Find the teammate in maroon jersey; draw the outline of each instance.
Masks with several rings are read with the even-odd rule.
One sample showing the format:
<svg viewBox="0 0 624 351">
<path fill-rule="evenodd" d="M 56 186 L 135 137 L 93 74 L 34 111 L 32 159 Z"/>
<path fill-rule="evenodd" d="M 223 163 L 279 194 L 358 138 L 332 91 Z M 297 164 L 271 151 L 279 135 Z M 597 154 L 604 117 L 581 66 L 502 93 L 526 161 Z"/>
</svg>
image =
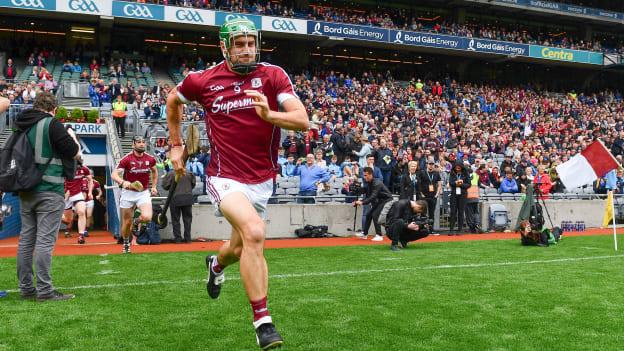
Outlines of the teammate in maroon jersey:
<svg viewBox="0 0 624 351">
<path fill-rule="evenodd" d="M 93 185 L 93 180 L 89 169 L 83 165 L 83 161 L 81 157 L 77 161 L 77 165 L 73 180 L 65 180 L 65 210 L 62 221 L 68 226 L 64 235 L 69 238 L 69 230 L 71 227 L 73 221 L 74 213 L 78 216 L 78 230 L 79 234 L 78 239 L 79 244 L 85 244 L 86 228 L 86 206 L 85 201 L 91 200 L 91 193 Z M 85 179 L 87 182 L 88 193 L 85 195 L 82 190 L 82 184 Z"/>
<path fill-rule="evenodd" d="M 97 180 L 93 179 L 92 184 L 91 198 L 85 202 L 87 225 L 86 223 L 87 228 L 91 228 L 93 220 L 94 200 L 100 201 L 102 195 L 102 191 L 100 185 L 100 184 Z M 86 179 L 83 179 L 82 186 L 82 191 L 86 198 L 89 193 L 88 182 Z M 88 230 L 85 230 L 85 237 L 88 237 Z"/>
<path fill-rule="evenodd" d="M 180 129 L 181 112 L 182 104 L 196 101 L 206 109 L 206 128 L 213 152 L 207 170 L 208 179 L 207 186 L 218 215 L 224 216 L 232 226 L 231 239 L 220 248 L 218 256 L 207 256 L 208 276 L 207 291 L 212 298 L 217 298 L 224 278 L 222 269 L 240 260 L 240 274 L 253 311 L 257 341 L 262 350 L 277 347 L 284 342 L 275 328 L 267 307 L 268 271 L 263 252 L 265 225 L 262 216 L 272 192 L 272 181 L 278 169 L 277 158 L 281 128 L 304 131 L 309 125 L 306 110 L 296 94 L 288 76 L 281 67 L 259 62 L 258 33 L 253 23 L 245 19 L 237 19 L 224 23 L 220 29 L 220 46 L 225 60 L 215 66 L 204 71 L 189 74 L 167 97 L 167 117 L 172 147 L 171 160 L 176 171 L 184 173 L 183 150 Z"/>
<path fill-rule="evenodd" d="M 120 204 L 122 219 L 121 234 L 123 238 L 123 253 L 130 253 L 131 231 L 133 214 L 136 207 L 138 207 L 141 213 L 138 219 L 139 223 L 146 223 L 150 221 L 152 217 L 152 211 L 151 196 L 157 195 L 157 188 L 158 174 L 156 166 L 156 158 L 144 152 L 146 144 L 144 138 L 136 135 L 133 140 L 133 151 L 123 157 L 116 168 L 112 173 L 112 180 L 119 184 L 121 190 Z M 151 177 L 151 189 L 147 190 L 150 184 L 150 175 Z M 119 173 L 123 172 L 123 178 Z"/>
</svg>

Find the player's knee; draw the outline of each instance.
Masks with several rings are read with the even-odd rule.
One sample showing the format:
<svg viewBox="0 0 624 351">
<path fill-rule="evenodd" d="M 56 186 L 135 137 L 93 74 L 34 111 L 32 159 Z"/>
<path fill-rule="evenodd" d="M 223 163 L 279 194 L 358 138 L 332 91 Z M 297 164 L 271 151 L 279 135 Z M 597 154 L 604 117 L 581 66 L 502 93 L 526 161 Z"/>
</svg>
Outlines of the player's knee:
<svg viewBox="0 0 624 351">
<path fill-rule="evenodd" d="M 265 226 L 264 222 L 260 220 L 261 221 L 256 221 L 248 224 L 242 229 L 244 240 L 246 244 L 261 244 L 264 242 L 265 234 Z"/>
</svg>

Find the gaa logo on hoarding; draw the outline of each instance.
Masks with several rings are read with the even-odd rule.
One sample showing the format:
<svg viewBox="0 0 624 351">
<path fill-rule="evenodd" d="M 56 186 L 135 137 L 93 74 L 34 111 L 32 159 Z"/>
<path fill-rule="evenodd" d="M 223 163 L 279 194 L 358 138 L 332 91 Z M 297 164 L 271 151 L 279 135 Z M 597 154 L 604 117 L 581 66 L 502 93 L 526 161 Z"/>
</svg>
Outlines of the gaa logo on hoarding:
<svg viewBox="0 0 624 351">
<path fill-rule="evenodd" d="M 151 12 L 148 7 L 140 5 L 128 4 L 123 7 L 123 11 L 126 16 L 138 17 L 149 18 L 154 18 Z"/>
<path fill-rule="evenodd" d="M 244 15 L 236 14 L 229 14 L 225 16 L 225 22 L 227 22 L 231 20 L 240 19 L 244 19 L 252 21 L 251 20 L 251 19 Z"/>
<path fill-rule="evenodd" d="M 99 13 L 99 10 L 97 6 L 94 1 L 90 0 L 70 0 L 68 3 L 69 8 L 72 10 L 77 11 L 92 12 Z"/>
<path fill-rule="evenodd" d="M 297 31 L 297 29 L 293 22 L 289 20 L 283 19 L 274 19 L 271 23 L 273 29 L 285 31 L 289 31 L 294 32 L 292 31 Z"/>
<path fill-rule="evenodd" d="M 176 11 L 176 18 L 181 21 L 186 21 L 198 23 L 204 23 L 204 21 L 202 17 L 198 11 L 190 10 L 186 10 L 180 9 Z"/>
<path fill-rule="evenodd" d="M 14 6 L 21 7 L 41 8 L 45 8 L 45 6 L 42 1 L 43 0 L 11 0 L 11 2 Z"/>
</svg>

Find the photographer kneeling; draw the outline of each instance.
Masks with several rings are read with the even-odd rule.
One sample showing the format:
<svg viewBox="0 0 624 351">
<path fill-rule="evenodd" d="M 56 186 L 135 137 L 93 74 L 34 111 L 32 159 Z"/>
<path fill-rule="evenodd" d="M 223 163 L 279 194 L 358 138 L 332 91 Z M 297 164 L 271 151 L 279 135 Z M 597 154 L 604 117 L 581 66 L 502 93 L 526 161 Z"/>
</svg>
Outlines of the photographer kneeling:
<svg viewBox="0 0 624 351">
<path fill-rule="evenodd" d="M 386 233 L 392 241 L 390 249 L 393 251 L 400 251 L 399 244 L 404 248 L 406 247 L 408 242 L 418 240 L 429 236 L 431 226 L 428 217 L 428 213 L 427 202 L 423 200 L 414 201 L 412 200 L 404 199 L 385 204 L 380 217 L 380 222 L 386 226 Z"/>
</svg>

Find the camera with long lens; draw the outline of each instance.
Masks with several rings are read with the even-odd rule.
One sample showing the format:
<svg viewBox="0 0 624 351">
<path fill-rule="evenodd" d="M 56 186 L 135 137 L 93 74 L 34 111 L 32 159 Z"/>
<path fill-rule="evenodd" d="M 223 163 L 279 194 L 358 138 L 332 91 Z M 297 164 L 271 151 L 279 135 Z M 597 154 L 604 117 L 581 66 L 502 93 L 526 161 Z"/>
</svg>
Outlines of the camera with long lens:
<svg viewBox="0 0 624 351">
<path fill-rule="evenodd" d="M 428 215 L 421 214 L 417 214 L 413 216 L 412 217 L 410 221 L 418 225 L 419 226 L 419 230 L 425 230 L 430 231 L 432 230 L 434 221 L 427 216 Z"/>
<path fill-rule="evenodd" d="M 353 193 L 356 196 L 360 196 L 364 194 L 365 192 L 361 182 L 357 179 L 351 183 L 349 187 L 349 191 Z"/>
</svg>

